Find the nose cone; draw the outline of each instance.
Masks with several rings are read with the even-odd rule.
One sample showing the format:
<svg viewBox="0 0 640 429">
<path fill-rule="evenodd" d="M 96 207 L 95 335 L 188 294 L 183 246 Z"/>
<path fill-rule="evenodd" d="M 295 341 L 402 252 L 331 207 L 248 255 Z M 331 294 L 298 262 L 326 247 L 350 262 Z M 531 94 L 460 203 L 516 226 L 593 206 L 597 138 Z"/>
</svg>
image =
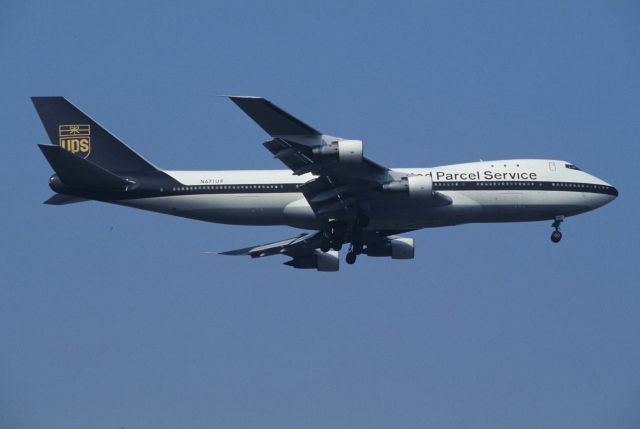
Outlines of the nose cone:
<svg viewBox="0 0 640 429">
<path fill-rule="evenodd" d="M 598 179 L 601 184 L 597 185 L 598 189 L 597 190 L 598 194 L 594 200 L 595 207 L 600 207 L 609 203 L 616 199 L 619 195 L 619 191 L 615 187 L 604 181 Z"/>
<path fill-rule="evenodd" d="M 619 192 L 616 187 L 615 187 L 608 183 L 600 179 L 603 185 L 603 187 L 602 191 L 607 195 L 610 197 L 610 201 L 612 201 L 619 196 Z"/>
<path fill-rule="evenodd" d="M 617 198 L 619 194 L 618 189 L 612 186 L 611 187 L 613 199 Z"/>
<path fill-rule="evenodd" d="M 618 190 L 614 186 L 608 185 L 608 187 L 606 191 L 607 192 L 608 202 L 607 200 L 605 204 L 607 204 L 611 202 L 617 198 L 619 194 Z"/>
</svg>

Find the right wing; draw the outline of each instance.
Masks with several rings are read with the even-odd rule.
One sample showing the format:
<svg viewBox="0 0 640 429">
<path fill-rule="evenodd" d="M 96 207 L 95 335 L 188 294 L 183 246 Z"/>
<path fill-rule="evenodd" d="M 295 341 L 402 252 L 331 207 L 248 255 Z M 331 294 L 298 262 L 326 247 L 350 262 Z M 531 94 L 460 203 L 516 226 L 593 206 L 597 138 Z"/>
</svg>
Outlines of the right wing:
<svg viewBox="0 0 640 429">
<path fill-rule="evenodd" d="M 338 252 L 334 251 L 330 251 L 325 253 L 319 250 L 322 237 L 320 232 L 303 234 L 296 237 L 276 242 L 223 252 L 222 255 L 246 255 L 256 258 L 281 254 L 293 258 L 283 264 L 297 268 L 310 269 L 314 268 L 320 271 L 338 271 L 339 267 L 339 259 Z"/>
<path fill-rule="evenodd" d="M 322 240 L 320 232 L 303 234 L 296 237 L 271 243 L 244 248 L 230 251 L 222 252 L 221 255 L 247 255 L 255 258 L 279 254 L 292 255 L 302 252 L 303 254 L 306 250 L 318 248 Z"/>
<path fill-rule="evenodd" d="M 319 249 L 323 240 L 322 232 L 302 234 L 292 238 L 270 243 L 223 252 L 219 254 L 236 256 L 245 255 L 254 258 L 276 255 L 283 255 L 291 257 L 284 264 L 296 268 L 311 269 L 315 268 L 319 271 L 339 271 L 339 252 L 334 250 L 323 252 Z M 363 253 L 372 256 L 393 256 L 389 252 L 391 239 L 407 239 L 393 235 L 404 231 L 388 230 L 381 231 L 365 231 L 363 237 L 363 244 L 368 245 Z M 413 258 L 413 245 L 411 245 L 411 258 Z M 405 257 L 398 257 L 402 259 L 408 259 Z"/>
</svg>

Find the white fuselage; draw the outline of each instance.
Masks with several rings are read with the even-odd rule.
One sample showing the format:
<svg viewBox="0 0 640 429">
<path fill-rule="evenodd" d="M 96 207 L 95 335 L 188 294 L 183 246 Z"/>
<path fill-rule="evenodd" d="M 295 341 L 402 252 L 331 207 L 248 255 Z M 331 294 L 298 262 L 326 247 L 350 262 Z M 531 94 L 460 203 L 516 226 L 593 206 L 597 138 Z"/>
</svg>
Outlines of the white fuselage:
<svg viewBox="0 0 640 429">
<path fill-rule="evenodd" d="M 530 221 L 552 219 L 557 216 L 569 216 L 595 209 L 615 199 L 611 186 L 602 180 L 574 167 L 565 161 L 524 159 L 520 160 L 485 161 L 428 168 L 404 168 L 392 169 L 393 173 L 404 174 L 431 175 L 435 191 L 451 199 L 451 204 L 435 207 L 427 201 L 411 198 L 407 195 L 390 195 L 381 193 L 368 201 L 370 220 L 369 229 L 392 230 L 404 230 L 478 222 Z M 115 202 L 132 207 L 211 222 L 244 225 L 286 225 L 308 229 L 320 229 L 323 223 L 315 214 L 297 187 L 313 178 L 311 174 L 296 176 L 288 170 L 254 170 L 250 171 L 164 171 L 181 184 L 171 191 L 172 195 Z"/>
</svg>

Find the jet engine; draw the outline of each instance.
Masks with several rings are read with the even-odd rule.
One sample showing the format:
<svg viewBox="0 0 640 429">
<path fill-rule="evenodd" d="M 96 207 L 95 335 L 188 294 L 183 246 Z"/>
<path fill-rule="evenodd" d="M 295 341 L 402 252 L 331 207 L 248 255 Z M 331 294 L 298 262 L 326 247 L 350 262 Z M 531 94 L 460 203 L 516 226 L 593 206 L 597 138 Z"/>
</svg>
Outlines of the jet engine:
<svg viewBox="0 0 640 429">
<path fill-rule="evenodd" d="M 326 253 L 316 249 L 313 254 L 307 257 L 296 257 L 284 263 L 295 268 L 308 269 L 314 268 L 322 272 L 334 272 L 339 270 L 339 252 L 331 250 Z"/>
<path fill-rule="evenodd" d="M 379 244 L 369 245 L 363 251 L 366 255 L 374 257 L 390 257 L 393 259 L 413 259 L 415 254 L 414 241 L 412 238 L 396 237 L 389 237 Z"/>
<path fill-rule="evenodd" d="M 408 194 L 410 198 L 417 199 L 422 199 L 431 198 L 433 195 L 433 183 L 431 175 L 414 175 L 401 178 L 400 180 L 393 181 L 382 185 L 383 192 L 394 193 L 404 193 Z"/>
<path fill-rule="evenodd" d="M 360 140 L 341 140 L 313 148 L 312 153 L 316 156 L 328 159 L 334 159 L 341 163 L 361 163 L 363 158 L 363 142 Z"/>
<path fill-rule="evenodd" d="M 319 271 L 326 272 L 339 271 L 339 253 L 336 251 L 330 251 L 325 253 L 316 251 L 317 269 Z"/>
</svg>

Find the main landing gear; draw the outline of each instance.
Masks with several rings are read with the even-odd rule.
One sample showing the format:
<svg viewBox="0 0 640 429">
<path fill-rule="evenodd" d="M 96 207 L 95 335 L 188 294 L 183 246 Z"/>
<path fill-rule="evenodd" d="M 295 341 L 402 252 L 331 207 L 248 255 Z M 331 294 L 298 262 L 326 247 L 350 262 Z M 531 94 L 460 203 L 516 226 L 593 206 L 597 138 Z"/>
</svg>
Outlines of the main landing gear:
<svg viewBox="0 0 640 429">
<path fill-rule="evenodd" d="M 344 233 L 344 228 L 337 222 L 329 222 L 326 228 L 323 232 L 323 240 L 320 246 L 320 251 L 327 252 L 332 249 L 336 251 L 340 251 L 342 247 L 343 243 Z"/>
<path fill-rule="evenodd" d="M 346 262 L 351 265 L 355 263 L 358 255 L 362 253 L 364 245 L 363 234 L 363 230 L 369 223 L 369 219 L 366 215 L 361 215 L 356 218 L 351 231 L 351 244 L 348 252 L 346 256 Z M 342 249 L 345 233 L 345 225 L 337 222 L 329 222 L 326 229 L 323 232 L 323 240 L 320 246 L 320 251 L 327 252 L 332 249 L 338 251 Z"/>
<path fill-rule="evenodd" d="M 553 243 L 557 243 L 561 241 L 562 237 L 562 233 L 560 231 L 560 225 L 563 221 L 564 220 L 564 216 L 556 216 L 552 226 L 554 230 L 551 235 L 551 240 Z"/>
<path fill-rule="evenodd" d="M 369 223 L 370 219 L 364 215 L 359 215 L 353 227 L 352 234 L 352 244 L 346 256 L 346 262 L 351 265 L 355 263 L 358 255 L 362 253 L 364 245 L 363 234 L 363 230 Z"/>
</svg>

